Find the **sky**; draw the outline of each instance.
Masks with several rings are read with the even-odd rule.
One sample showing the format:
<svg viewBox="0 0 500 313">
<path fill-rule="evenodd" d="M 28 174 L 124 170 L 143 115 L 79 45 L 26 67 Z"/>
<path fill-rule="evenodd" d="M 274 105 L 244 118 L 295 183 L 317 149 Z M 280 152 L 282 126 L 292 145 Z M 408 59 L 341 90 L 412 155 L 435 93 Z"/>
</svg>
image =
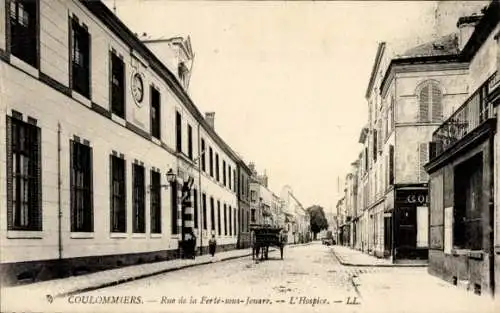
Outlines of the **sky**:
<svg viewBox="0 0 500 313">
<path fill-rule="evenodd" d="M 215 131 L 247 162 L 254 162 L 258 171 L 268 173 L 270 190 L 279 194 L 284 185 L 289 184 L 297 198 L 307 207 L 316 204 L 323 206 L 328 211 L 335 208 L 336 202 L 340 198 L 338 180 L 346 175 L 361 150 L 358 140 L 361 129 L 367 121 L 367 103 L 364 97 L 379 41 L 395 41 L 414 36 L 424 36 L 432 30 L 421 18 L 432 15 L 433 2 L 415 2 L 335 1 L 331 2 L 209 1 L 116 0 L 116 14 L 133 32 L 146 33 L 153 38 L 190 35 L 195 56 L 189 94 L 201 112 L 215 111 Z M 113 0 L 104 0 L 109 7 L 113 8 Z"/>
</svg>

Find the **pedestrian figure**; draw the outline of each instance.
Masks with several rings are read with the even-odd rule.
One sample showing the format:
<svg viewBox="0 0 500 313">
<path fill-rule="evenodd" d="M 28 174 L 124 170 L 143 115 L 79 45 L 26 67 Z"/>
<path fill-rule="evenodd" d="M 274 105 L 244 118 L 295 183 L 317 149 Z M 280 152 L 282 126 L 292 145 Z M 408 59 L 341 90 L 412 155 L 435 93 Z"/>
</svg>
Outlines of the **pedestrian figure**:
<svg viewBox="0 0 500 313">
<path fill-rule="evenodd" d="M 209 253 L 210 253 L 212 257 L 214 257 L 216 250 L 217 243 L 215 237 L 215 235 L 212 235 L 212 237 L 209 241 Z"/>
<path fill-rule="evenodd" d="M 191 238 L 188 240 L 189 254 L 190 258 L 195 259 L 195 255 L 196 241 L 196 237 L 193 231 L 191 230 L 189 234 Z"/>
</svg>

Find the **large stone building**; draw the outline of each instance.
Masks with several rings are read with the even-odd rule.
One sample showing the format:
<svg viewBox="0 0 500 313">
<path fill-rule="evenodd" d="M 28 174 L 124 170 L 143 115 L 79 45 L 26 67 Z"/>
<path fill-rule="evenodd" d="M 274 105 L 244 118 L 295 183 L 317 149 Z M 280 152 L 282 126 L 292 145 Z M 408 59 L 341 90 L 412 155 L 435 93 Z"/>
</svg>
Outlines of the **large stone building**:
<svg viewBox="0 0 500 313">
<path fill-rule="evenodd" d="M 239 217 L 238 248 L 247 248 L 251 246 L 250 237 L 250 227 L 249 229 L 251 219 L 250 214 L 250 186 L 252 174 L 251 170 L 245 162 L 241 158 L 237 165 L 238 189 Z"/>
<path fill-rule="evenodd" d="M 454 113 L 433 132 L 431 140 L 430 161 L 425 167 L 430 176 L 430 229 L 429 272 L 455 284 L 479 294 L 499 295 L 497 286 L 500 281 L 500 242 L 499 175 L 498 171 L 499 157 L 499 105 L 500 33 L 500 3 L 493 0 L 484 14 L 459 18 L 458 25 L 464 32 L 459 59 L 467 65 L 467 99 L 456 100 Z"/>
<path fill-rule="evenodd" d="M 182 256 L 181 245 L 191 231 L 197 236 L 197 245 L 205 250 L 210 236 L 214 233 L 222 250 L 235 247 L 238 231 L 237 165 L 240 159 L 215 132 L 213 114 L 203 116 L 187 94 L 188 77 L 181 70 L 174 74 L 100 1 L 54 0 L 0 0 L 0 138 L 0 164 L 7 171 L 0 171 L 0 221 L 0 255 L 2 282 L 16 282 L 20 280 L 34 280 Z"/>
</svg>

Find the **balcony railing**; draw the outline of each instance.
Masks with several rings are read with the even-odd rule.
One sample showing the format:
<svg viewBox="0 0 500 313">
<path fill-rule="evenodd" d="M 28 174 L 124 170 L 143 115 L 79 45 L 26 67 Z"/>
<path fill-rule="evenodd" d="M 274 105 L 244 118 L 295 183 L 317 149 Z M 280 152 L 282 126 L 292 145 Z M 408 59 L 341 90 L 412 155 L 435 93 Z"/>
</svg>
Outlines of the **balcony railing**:
<svg viewBox="0 0 500 313">
<path fill-rule="evenodd" d="M 492 104 L 487 101 L 487 97 L 494 80 L 498 80 L 496 73 L 486 80 L 444 123 L 432 134 L 432 141 L 434 148 L 431 150 L 430 157 L 433 158 L 439 155 L 448 149 L 452 145 L 460 140 L 488 119 L 492 118 L 494 114 Z"/>
</svg>

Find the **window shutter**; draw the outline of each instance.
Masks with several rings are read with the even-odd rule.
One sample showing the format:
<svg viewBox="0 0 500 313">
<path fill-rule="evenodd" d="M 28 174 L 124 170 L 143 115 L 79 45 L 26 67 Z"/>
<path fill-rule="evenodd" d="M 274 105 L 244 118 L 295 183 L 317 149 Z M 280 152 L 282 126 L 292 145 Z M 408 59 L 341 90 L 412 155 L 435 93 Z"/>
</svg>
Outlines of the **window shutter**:
<svg viewBox="0 0 500 313">
<path fill-rule="evenodd" d="M 7 226 L 8 230 L 13 229 L 13 171 L 13 163 L 12 140 L 12 121 L 10 116 L 6 116 L 6 152 L 7 182 Z"/>
<path fill-rule="evenodd" d="M 128 204 L 127 195 L 127 168 L 125 159 L 121 159 L 121 161 L 123 165 L 123 180 L 121 185 L 123 189 L 123 215 L 124 213 L 123 222 L 123 228 L 125 233 L 128 232 L 127 219 L 128 219 L 127 208 L 127 202 Z"/>
<path fill-rule="evenodd" d="M 31 195 L 34 207 L 31 211 L 31 218 L 33 222 L 33 230 L 40 231 L 42 230 L 42 190 L 41 185 L 42 181 L 41 156 L 41 132 L 39 128 L 34 126 L 30 126 L 29 129 L 31 142 L 30 143 L 33 149 L 30 158 L 34 164 L 34 171 L 35 179 L 32 184 L 33 191 Z"/>
<path fill-rule="evenodd" d="M 394 146 L 392 145 L 390 145 L 389 150 L 389 184 L 392 185 L 394 184 Z"/>
<path fill-rule="evenodd" d="M 443 117 L 442 110 L 442 95 L 441 91 L 438 86 L 434 85 L 430 85 L 432 86 L 432 121 L 435 122 L 441 122 Z"/>
<path fill-rule="evenodd" d="M 92 147 L 89 147 L 89 153 L 88 158 L 89 158 L 88 162 L 89 166 L 89 198 L 90 196 L 89 202 L 90 200 L 89 207 L 90 228 L 89 232 L 90 231 L 93 232 L 94 230 L 94 213 L 93 215 L 94 210 L 94 206 L 93 187 L 93 151 Z"/>
<path fill-rule="evenodd" d="M 420 92 L 419 105 L 419 121 L 422 122 L 427 122 L 429 119 L 429 97 L 430 99 L 429 91 L 430 85 L 425 85 Z"/>
<path fill-rule="evenodd" d="M 428 162 L 429 158 L 429 147 L 428 143 L 420 143 L 419 146 L 419 181 L 422 182 L 426 182 L 428 179 L 428 175 L 424 168 L 424 165 Z"/>
<path fill-rule="evenodd" d="M 115 223 L 114 218 L 113 193 L 114 193 L 113 186 L 113 173 L 114 169 L 113 162 L 113 155 L 109 155 L 109 184 L 110 204 L 110 232 L 114 232 L 114 225 Z"/>
<path fill-rule="evenodd" d="M 385 134 L 383 133 L 382 120 L 379 120 L 377 127 L 379 131 L 378 130 L 379 137 L 377 141 L 377 150 L 380 154 L 382 150 L 382 145 L 384 137 Z"/>
<path fill-rule="evenodd" d="M 70 225 L 71 232 L 74 232 L 78 230 L 76 230 L 77 224 L 76 226 L 75 194 L 74 196 L 75 190 L 74 182 L 75 180 L 74 173 L 73 169 L 75 160 L 75 152 L 74 141 L 70 139 L 69 143 L 70 151 L 70 219 L 71 227 Z"/>
</svg>

